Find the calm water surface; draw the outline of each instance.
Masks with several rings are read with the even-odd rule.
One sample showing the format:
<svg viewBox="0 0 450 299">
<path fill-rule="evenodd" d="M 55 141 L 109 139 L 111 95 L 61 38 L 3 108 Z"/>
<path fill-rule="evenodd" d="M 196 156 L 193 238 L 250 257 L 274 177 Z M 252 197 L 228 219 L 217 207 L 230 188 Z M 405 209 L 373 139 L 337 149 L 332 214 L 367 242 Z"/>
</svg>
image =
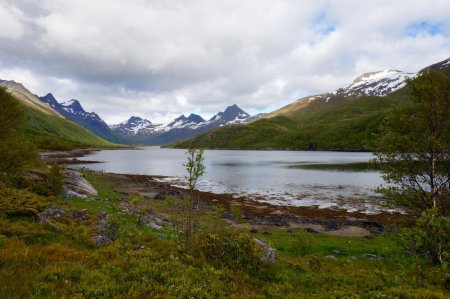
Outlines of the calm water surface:
<svg viewBox="0 0 450 299">
<path fill-rule="evenodd" d="M 384 182 L 378 171 L 344 171 L 314 170 L 295 168 L 296 164 L 319 163 L 327 164 L 367 162 L 373 157 L 371 153 L 354 152 L 350 153 L 342 152 L 270 151 L 210 150 L 205 150 L 205 156 L 206 174 L 202 177 L 199 186 L 199 190 L 220 193 L 231 193 L 237 196 L 243 195 L 252 198 L 280 205 L 308 206 L 316 205 L 322 208 L 336 207 L 353 211 L 357 210 L 367 213 L 376 213 L 382 209 L 383 199 L 372 190 Z M 142 150 L 107 150 L 96 152 L 81 159 L 101 161 L 105 163 L 81 165 L 91 169 L 117 173 L 140 174 L 168 176 L 162 180 L 171 182 L 177 185 L 183 185 L 183 178 L 186 173 L 182 164 L 186 162 L 185 150 L 172 149 L 147 148 Z"/>
</svg>

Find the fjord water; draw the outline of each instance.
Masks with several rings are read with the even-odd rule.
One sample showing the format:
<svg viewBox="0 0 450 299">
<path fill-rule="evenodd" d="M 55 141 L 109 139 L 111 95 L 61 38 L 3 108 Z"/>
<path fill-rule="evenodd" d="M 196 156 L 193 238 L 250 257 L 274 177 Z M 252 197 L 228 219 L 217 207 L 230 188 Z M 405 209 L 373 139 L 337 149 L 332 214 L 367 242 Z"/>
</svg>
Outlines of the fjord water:
<svg viewBox="0 0 450 299">
<path fill-rule="evenodd" d="M 322 208 L 342 208 L 352 211 L 356 210 L 367 213 L 375 213 L 380 211 L 383 199 L 372 190 L 384 182 L 378 171 L 351 171 L 303 169 L 296 166 L 308 164 L 341 164 L 367 162 L 373 157 L 371 153 L 361 152 L 279 151 L 205 150 L 205 156 L 206 174 L 200 179 L 199 190 L 217 193 L 230 193 L 240 196 L 244 196 L 266 202 L 279 205 L 307 206 L 316 205 Z M 95 170 L 102 170 L 107 172 L 164 176 L 162 180 L 171 182 L 177 185 L 183 185 L 183 178 L 186 174 L 183 164 L 186 160 L 185 150 L 174 149 L 146 148 L 141 150 L 104 150 L 93 153 L 81 159 L 99 161 L 104 163 L 80 165 Z"/>
</svg>

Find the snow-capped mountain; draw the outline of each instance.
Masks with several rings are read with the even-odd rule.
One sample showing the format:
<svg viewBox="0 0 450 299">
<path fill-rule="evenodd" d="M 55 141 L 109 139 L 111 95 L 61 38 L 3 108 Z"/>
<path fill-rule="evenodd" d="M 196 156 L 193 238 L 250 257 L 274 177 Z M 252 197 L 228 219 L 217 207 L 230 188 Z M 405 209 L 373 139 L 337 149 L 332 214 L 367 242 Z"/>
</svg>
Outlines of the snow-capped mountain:
<svg viewBox="0 0 450 299">
<path fill-rule="evenodd" d="M 110 126 L 112 130 L 122 137 L 126 138 L 134 144 L 155 145 L 164 144 L 189 138 L 221 126 L 242 123 L 255 119 L 236 105 L 233 105 L 226 108 L 224 112 L 219 112 L 207 121 L 199 115 L 191 114 L 187 117 L 183 115 L 176 118 L 167 125 L 157 124 L 153 124 L 151 121 L 134 116 L 122 123 Z"/>
<path fill-rule="evenodd" d="M 201 116 L 195 114 L 191 114 L 187 117 L 186 118 L 183 114 L 167 125 L 166 130 L 167 131 L 173 129 L 177 129 L 186 128 L 195 129 L 201 126 L 205 123 L 205 121 Z"/>
<path fill-rule="evenodd" d="M 420 71 L 421 72 L 429 70 L 435 70 L 442 71 L 445 73 L 449 74 L 450 72 L 450 58 L 447 58 L 447 59 L 429 66 Z"/>
<path fill-rule="evenodd" d="M 400 89 L 406 85 L 406 79 L 413 78 L 418 75 L 415 73 L 407 73 L 396 70 L 384 70 L 382 71 L 366 73 L 358 77 L 348 86 L 344 88 L 340 88 L 333 92 L 310 96 L 297 100 L 297 103 L 307 104 L 315 102 L 327 102 L 344 98 L 354 99 L 363 96 L 385 96 L 395 91 Z"/>
<path fill-rule="evenodd" d="M 131 116 L 127 121 L 114 125 L 110 126 L 112 130 L 119 134 L 123 136 L 144 136 L 155 132 L 160 130 L 158 129 L 163 125 L 154 124 L 150 121 L 136 116 Z"/>
<path fill-rule="evenodd" d="M 224 112 L 220 112 L 214 116 L 208 121 L 214 123 L 221 125 L 220 126 L 224 125 L 242 123 L 246 121 L 250 116 L 250 115 L 241 109 L 235 104 L 234 105 L 227 107 L 225 111 Z"/>
<path fill-rule="evenodd" d="M 73 99 L 63 103 L 59 103 L 51 93 L 49 93 L 43 97 L 39 97 L 39 100 L 44 103 L 51 107 L 58 112 L 67 119 L 72 121 L 80 125 L 98 136 L 110 141 L 115 142 L 121 142 L 121 138 L 113 132 L 105 122 L 101 119 L 99 115 L 94 112 L 86 112 L 83 108 L 78 100 Z"/>
<path fill-rule="evenodd" d="M 401 88 L 406 85 L 406 79 L 415 77 L 416 73 L 407 73 L 396 70 L 385 70 L 383 71 L 366 73 L 358 77 L 347 87 L 343 89 L 339 89 L 334 93 L 345 97 L 360 96 L 385 96 Z"/>
</svg>

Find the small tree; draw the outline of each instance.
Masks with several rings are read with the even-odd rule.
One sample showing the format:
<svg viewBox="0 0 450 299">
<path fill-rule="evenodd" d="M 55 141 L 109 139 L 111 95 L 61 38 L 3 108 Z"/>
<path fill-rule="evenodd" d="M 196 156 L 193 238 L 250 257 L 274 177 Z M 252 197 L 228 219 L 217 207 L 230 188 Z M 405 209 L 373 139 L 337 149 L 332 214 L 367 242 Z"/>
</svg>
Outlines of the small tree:
<svg viewBox="0 0 450 299">
<path fill-rule="evenodd" d="M 411 213 L 419 216 L 424 211 L 431 208 L 435 208 L 439 215 L 448 216 L 450 212 L 450 112 L 450 78 L 436 71 L 429 71 L 421 74 L 415 79 L 408 81 L 408 86 L 411 91 L 412 100 L 409 105 L 396 108 L 385 121 L 376 159 L 380 163 L 384 180 L 390 184 L 379 189 L 391 203 L 405 208 Z"/>
<path fill-rule="evenodd" d="M 185 229 L 186 245 L 192 237 L 192 233 L 194 226 L 195 217 L 194 212 L 198 212 L 198 207 L 199 201 L 197 197 L 194 203 L 194 191 L 197 185 L 199 178 L 205 173 L 204 158 L 204 149 L 188 149 L 186 153 L 187 157 L 187 163 L 183 164 L 187 172 L 187 176 L 184 178 L 188 181 L 189 193 L 188 203 L 187 220 L 185 225 Z"/>
<path fill-rule="evenodd" d="M 23 127 L 26 121 L 26 118 L 23 110 L 18 100 L 9 93 L 4 88 L 0 87 L 0 179 L 3 177 L 15 175 L 27 167 L 38 161 L 38 155 L 35 148 L 23 134 Z"/>
<path fill-rule="evenodd" d="M 59 196 L 63 194 L 64 190 L 64 178 L 61 167 L 57 164 L 53 164 L 50 169 L 47 177 L 47 181 L 53 193 L 57 196 Z"/>
<path fill-rule="evenodd" d="M 414 227 L 402 230 L 399 240 L 405 245 L 415 258 L 416 272 L 416 282 L 420 285 L 422 272 L 417 256 L 421 256 L 435 263 L 443 263 L 450 249 L 448 245 L 449 240 L 450 190 L 450 78 L 436 71 L 428 71 L 421 74 L 415 79 L 408 81 L 408 87 L 411 92 L 412 100 L 409 105 L 395 108 L 386 120 L 383 129 L 376 160 L 380 163 L 383 177 L 389 185 L 378 188 L 391 203 L 404 208 L 411 214 L 419 217 Z"/>
</svg>

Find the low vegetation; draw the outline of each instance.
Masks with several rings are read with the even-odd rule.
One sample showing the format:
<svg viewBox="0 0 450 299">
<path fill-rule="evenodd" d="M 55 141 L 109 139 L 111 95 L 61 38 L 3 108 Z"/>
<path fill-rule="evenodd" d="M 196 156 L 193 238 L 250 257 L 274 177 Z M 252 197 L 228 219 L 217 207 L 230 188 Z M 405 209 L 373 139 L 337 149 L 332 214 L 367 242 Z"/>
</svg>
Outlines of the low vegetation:
<svg viewBox="0 0 450 299">
<path fill-rule="evenodd" d="M 220 205 L 199 209 L 197 199 L 192 195 L 184 201 L 167 196 L 159 200 L 121 190 L 105 173 L 82 172 L 98 191 L 98 196 L 89 198 L 65 198 L 62 193 L 62 176 L 60 167 L 40 164 L 31 141 L 26 136 L 20 122 L 12 126 L 5 119 L 0 119 L 1 140 L 15 145 L 17 136 L 29 144 L 25 147 L 0 147 L 1 164 L 0 179 L 0 298 L 154 298 L 177 297 L 188 298 L 446 298 L 450 297 L 449 238 L 448 198 L 450 185 L 442 183 L 437 191 L 430 185 L 421 191 L 405 184 L 399 189 L 386 189 L 392 197 L 391 202 L 407 209 L 418 218 L 402 227 L 387 227 L 383 234 L 366 238 L 333 236 L 299 229 L 283 229 L 275 227 L 252 228 L 246 224 L 239 209 L 234 206 L 227 211 Z M 439 156 L 434 167 L 434 175 L 427 169 L 433 162 L 418 160 L 408 163 L 407 157 L 397 160 L 388 159 L 387 164 L 379 167 L 393 180 L 426 174 L 440 182 L 448 178 L 449 156 Z M 448 150 L 448 130 L 438 142 L 435 133 L 426 147 L 396 148 L 389 141 L 396 140 L 395 129 L 387 121 L 385 129 L 380 132 L 385 148 L 380 147 L 379 158 L 389 158 L 391 153 L 426 153 L 446 144 L 438 153 Z M 202 151 L 191 150 L 186 166 L 191 189 L 195 188 L 196 180 L 203 174 Z M 20 107 L 0 90 L 2 109 L 9 109 L 20 117 Z M 230 212 L 239 224 L 239 229 L 223 219 L 224 212 Z M 421 114 L 427 109 L 418 109 L 412 115 L 408 109 L 406 116 L 421 120 Z M 281 117 L 271 120 L 290 127 L 293 121 Z M 422 171 L 405 172 L 402 163 Z M 276 257 L 267 258 L 267 248 L 275 249 Z M 398 199 L 408 195 L 409 205 Z M 159 215 L 160 224 L 148 216 Z M 441 117 L 447 129 L 448 117 Z M 420 133 L 431 133 L 420 126 Z M 22 152 L 28 148 L 31 154 Z"/>
<path fill-rule="evenodd" d="M 159 231 L 141 224 L 136 216 L 118 211 L 119 200 L 101 199 L 96 200 L 79 198 L 55 202 L 55 207 L 80 211 L 88 209 L 88 215 L 84 220 L 68 217 L 51 220 L 63 230 L 58 230 L 46 223 L 39 223 L 35 216 L 11 214 L 3 211 L 0 218 L 0 291 L 2 298 L 45 297 L 57 298 L 64 297 L 99 298 L 122 297 L 131 298 L 154 297 L 171 297 L 220 298 L 224 297 L 251 298 L 275 297 L 292 298 L 366 297 L 445 298 L 448 294 L 449 273 L 436 266 L 425 266 L 423 285 L 417 286 L 414 279 L 413 258 L 388 234 L 372 238 L 348 238 L 306 232 L 302 229 L 286 230 L 270 228 L 252 233 L 246 228 L 237 230 L 212 214 L 199 214 L 201 226 L 210 227 L 208 231 L 201 229 L 197 241 L 188 248 L 184 246 L 184 237 L 179 238 L 171 226 Z M 95 247 L 92 236 L 96 231 L 96 220 L 103 211 L 108 211 L 108 222 L 114 224 L 109 231 L 116 235 L 114 242 L 99 248 Z M 184 204 L 180 202 L 170 202 L 170 198 L 160 202 L 144 199 L 134 201 L 137 205 L 150 207 L 154 211 L 164 210 L 170 215 L 177 215 L 176 211 Z M 260 259 L 260 253 L 252 241 L 253 236 L 272 245 L 277 251 L 277 263 L 265 264 Z M 100 174 L 90 174 L 97 179 L 95 185 L 100 189 L 107 184 Z M 129 202 L 135 197 L 122 194 Z"/>
</svg>

